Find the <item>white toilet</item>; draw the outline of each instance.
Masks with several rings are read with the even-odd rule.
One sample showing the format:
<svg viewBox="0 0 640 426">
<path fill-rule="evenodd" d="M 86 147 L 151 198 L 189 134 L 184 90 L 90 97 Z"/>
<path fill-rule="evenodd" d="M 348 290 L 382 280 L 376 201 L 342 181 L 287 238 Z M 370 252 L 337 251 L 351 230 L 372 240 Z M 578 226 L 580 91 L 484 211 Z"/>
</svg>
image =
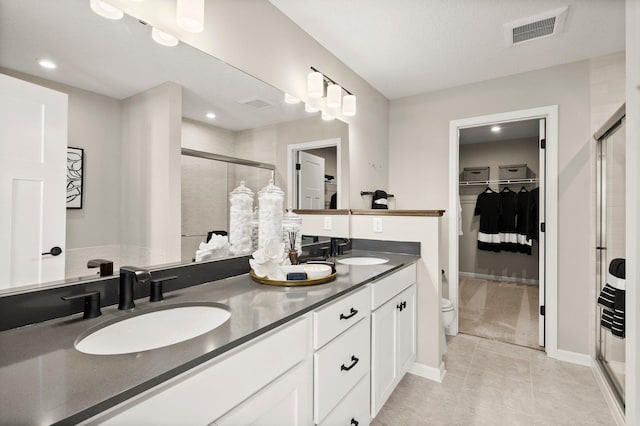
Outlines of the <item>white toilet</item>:
<svg viewBox="0 0 640 426">
<path fill-rule="evenodd" d="M 446 354 L 447 350 L 445 331 L 446 328 L 450 326 L 455 318 L 455 310 L 451 301 L 445 298 L 441 298 L 441 318 L 442 324 L 441 335 L 441 339 L 442 355 Z"/>
</svg>

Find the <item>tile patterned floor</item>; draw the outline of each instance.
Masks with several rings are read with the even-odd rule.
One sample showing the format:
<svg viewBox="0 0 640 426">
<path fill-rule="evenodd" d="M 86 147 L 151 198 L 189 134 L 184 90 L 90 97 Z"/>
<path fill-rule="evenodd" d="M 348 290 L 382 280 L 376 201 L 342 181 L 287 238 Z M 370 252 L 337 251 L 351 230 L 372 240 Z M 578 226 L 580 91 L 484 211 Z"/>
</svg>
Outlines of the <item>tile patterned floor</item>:
<svg viewBox="0 0 640 426">
<path fill-rule="evenodd" d="M 372 426 L 453 425 L 616 425 L 590 368 L 553 360 L 540 351 L 462 334 L 448 340 L 449 351 L 445 358 L 447 373 L 442 384 L 407 373 L 373 422 Z"/>
<path fill-rule="evenodd" d="M 526 284 L 461 277 L 459 283 L 460 294 L 459 301 L 459 330 L 464 333 L 487 338 L 534 348 L 538 349 L 538 286 Z"/>
</svg>

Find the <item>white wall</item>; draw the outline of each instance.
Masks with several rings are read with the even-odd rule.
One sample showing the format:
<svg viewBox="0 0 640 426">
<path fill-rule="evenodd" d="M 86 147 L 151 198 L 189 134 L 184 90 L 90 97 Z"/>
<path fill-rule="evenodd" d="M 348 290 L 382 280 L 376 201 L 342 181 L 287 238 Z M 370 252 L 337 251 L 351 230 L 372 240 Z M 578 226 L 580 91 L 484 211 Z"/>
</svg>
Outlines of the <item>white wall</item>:
<svg viewBox="0 0 640 426">
<path fill-rule="evenodd" d="M 391 103 L 390 154 L 390 191 L 396 195 L 396 208 L 445 209 L 448 203 L 448 132 L 450 120 L 557 104 L 559 108 L 559 251 L 560 255 L 559 278 L 559 315 L 558 348 L 574 352 L 589 353 L 590 331 L 588 327 L 591 303 L 587 289 L 593 288 L 594 257 L 593 252 L 594 201 L 591 191 L 593 180 L 590 129 L 589 62 L 583 61 L 401 99 Z M 447 233 L 442 233 L 441 253 L 443 257 L 448 249 Z"/>
<path fill-rule="evenodd" d="M 477 250 L 477 238 L 479 227 L 479 216 L 473 216 L 478 194 L 484 191 L 485 186 L 460 186 L 460 193 L 462 212 L 463 235 L 459 239 L 459 271 L 468 273 L 488 275 L 500 277 L 524 279 L 534 282 L 538 280 L 539 271 L 538 258 L 538 244 L 534 241 L 531 255 L 503 251 L 499 253 Z M 495 180 L 499 179 L 499 169 L 500 165 L 526 164 L 529 171 L 528 177 L 538 177 L 539 163 L 539 157 L 538 138 L 523 139 L 487 142 L 488 143 L 460 144 L 459 149 L 459 170 L 461 171 L 466 167 L 490 167 L 490 179 Z M 521 185 L 508 185 L 510 189 L 516 192 L 520 191 Z M 528 185 L 527 189 L 532 190 L 537 185 Z M 501 189 L 497 185 L 492 188 L 497 191 Z"/>
<path fill-rule="evenodd" d="M 180 261 L 181 194 L 180 177 L 182 110 L 182 97 L 181 86 L 168 82 L 123 100 L 122 127 L 122 179 L 121 228 L 122 256 L 137 266 L 155 265 Z"/>
</svg>

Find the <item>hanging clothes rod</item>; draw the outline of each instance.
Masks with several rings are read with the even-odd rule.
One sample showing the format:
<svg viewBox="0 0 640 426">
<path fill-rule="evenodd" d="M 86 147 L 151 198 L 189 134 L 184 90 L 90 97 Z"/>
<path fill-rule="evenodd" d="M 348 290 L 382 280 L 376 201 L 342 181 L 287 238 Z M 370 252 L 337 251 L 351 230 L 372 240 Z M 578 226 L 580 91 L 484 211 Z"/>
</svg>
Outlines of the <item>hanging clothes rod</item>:
<svg viewBox="0 0 640 426">
<path fill-rule="evenodd" d="M 478 186 L 497 185 L 520 184 L 531 184 L 540 182 L 538 178 L 528 178 L 526 179 L 515 179 L 495 180 L 477 181 L 473 181 L 459 182 L 459 186 Z"/>
</svg>

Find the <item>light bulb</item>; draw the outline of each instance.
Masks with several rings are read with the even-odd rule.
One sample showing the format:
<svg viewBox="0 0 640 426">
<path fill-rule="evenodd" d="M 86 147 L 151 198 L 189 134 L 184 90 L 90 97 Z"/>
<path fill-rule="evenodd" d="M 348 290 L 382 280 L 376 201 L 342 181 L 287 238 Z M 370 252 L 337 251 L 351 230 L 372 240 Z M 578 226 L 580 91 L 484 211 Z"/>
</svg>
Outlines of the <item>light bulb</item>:
<svg viewBox="0 0 640 426">
<path fill-rule="evenodd" d="M 216 118 L 216 114 L 212 112 L 208 112 L 206 115 L 206 116 L 208 119 L 212 119 Z"/>
<path fill-rule="evenodd" d="M 492 126 L 491 129 L 491 131 L 495 133 L 500 132 L 501 128 L 502 127 L 496 126 Z"/>
<path fill-rule="evenodd" d="M 324 94 L 324 78 L 321 72 L 312 72 L 308 74 L 307 89 L 309 98 L 317 99 L 322 98 Z"/>
<path fill-rule="evenodd" d="M 329 84 L 327 88 L 327 106 L 332 108 L 336 108 L 341 106 L 342 96 L 342 89 L 340 85 L 334 84 Z"/>
<path fill-rule="evenodd" d="M 97 14 L 103 17 L 108 19 L 117 20 L 123 18 L 124 14 L 121 10 L 115 7 L 108 2 L 103 0 L 90 0 L 90 8 Z"/>
<path fill-rule="evenodd" d="M 204 0 L 177 0 L 177 22 L 180 27 L 187 32 L 196 33 L 202 32 L 204 27 Z"/>
<path fill-rule="evenodd" d="M 342 112 L 344 116 L 355 116 L 356 114 L 356 96 L 354 95 L 346 95 L 343 97 L 342 108 Z"/>
<path fill-rule="evenodd" d="M 39 61 L 38 59 L 38 64 L 42 67 L 48 69 L 55 69 L 58 67 L 57 66 L 53 61 L 46 59 L 40 59 Z"/>
<path fill-rule="evenodd" d="M 158 29 L 159 28 L 152 27 L 152 39 L 161 45 L 165 46 L 172 47 L 177 45 L 179 41 L 176 37 L 170 34 Z"/>
</svg>

